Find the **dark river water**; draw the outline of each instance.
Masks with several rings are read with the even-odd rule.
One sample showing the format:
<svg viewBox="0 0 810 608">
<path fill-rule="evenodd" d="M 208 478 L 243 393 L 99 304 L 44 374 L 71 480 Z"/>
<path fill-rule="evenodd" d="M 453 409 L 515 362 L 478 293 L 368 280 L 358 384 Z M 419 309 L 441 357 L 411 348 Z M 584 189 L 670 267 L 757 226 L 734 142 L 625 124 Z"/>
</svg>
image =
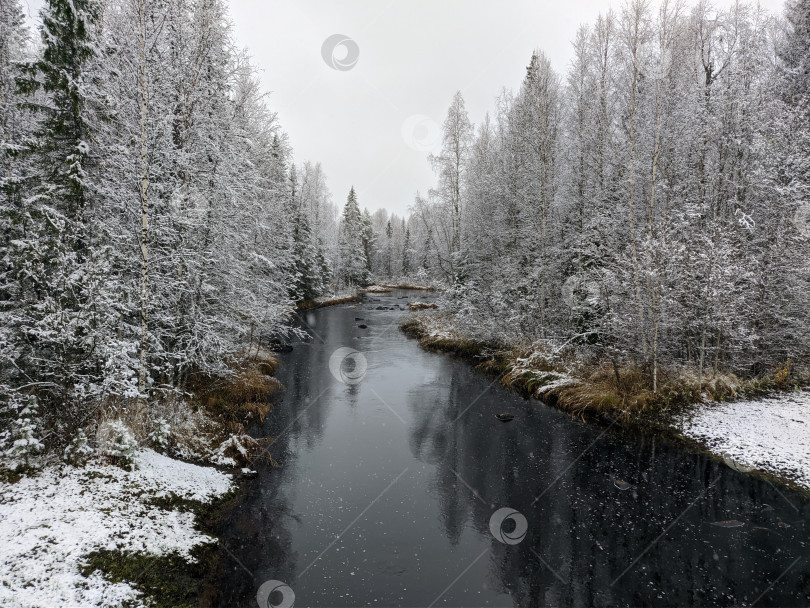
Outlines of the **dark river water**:
<svg viewBox="0 0 810 608">
<path fill-rule="evenodd" d="M 421 292 L 395 291 L 391 295 L 369 296 L 361 304 L 319 309 L 306 316 L 311 338 L 281 357 L 278 377 L 286 387 L 266 421 L 263 434 L 278 437 L 269 450 L 278 466 L 261 465 L 258 478 L 247 482 L 246 497 L 226 523 L 222 543 L 227 571 L 220 585 L 222 606 L 257 606 L 257 593 L 264 606 L 303 606 L 810 606 L 810 502 L 795 493 L 748 476 L 709 458 L 667 445 L 661 438 L 637 436 L 572 420 L 568 415 L 506 391 L 465 362 L 423 350 L 396 327 L 409 301 L 425 297 Z M 514 414 L 514 420 L 503 424 L 494 415 L 505 410 Z"/>
</svg>

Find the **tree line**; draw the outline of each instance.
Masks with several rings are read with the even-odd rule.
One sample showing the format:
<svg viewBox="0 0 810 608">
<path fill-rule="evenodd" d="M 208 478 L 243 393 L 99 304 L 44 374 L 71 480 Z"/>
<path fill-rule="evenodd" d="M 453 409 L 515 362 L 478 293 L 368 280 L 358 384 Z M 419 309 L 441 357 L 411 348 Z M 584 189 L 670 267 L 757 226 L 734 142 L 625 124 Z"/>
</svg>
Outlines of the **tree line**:
<svg viewBox="0 0 810 608">
<path fill-rule="evenodd" d="M 238 359 L 265 340 L 286 331 L 297 301 L 333 290 L 339 219 L 319 163 L 295 164 L 290 143 L 259 84 L 249 57 L 234 41 L 224 0 L 47 0 L 40 16 L 39 43 L 28 29 L 18 0 L 0 0 L 0 316 L 0 435 L 22 450 L 42 448 L 36 435 L 59 447 L 76 435 L 101 406 L 141 411 L 168 393 L 182 394 L 197 376 L 227 376 Z"/>
<path fill-rule="evenodd" d="M 290 143 L 260 84 L 248 54 L 234 42 L 225 0 L 47 0 L 40 14 L 39 41 L 27 26 L 19 0 L 0 0 L 0 355 L 0 443 L 18 445 L 20 454 L 43 448 L 37 437 L 48 437 L 46 444 L 64 447 L 102 408 L 148 416 L 149 405 L 169 395 L 184 395 L 199 377 L 228 377 L 246 353 L 288 333 L 297 303 L 368 284 L 374 277 L 391 278 L 410 273 L 408 229 L 403 219 L 383 211 L 361 211 L 353 188 L 342 215 L 333 201 L 320 163 L 295 163 Z"/>
<path fill-rule="evenodd" d="M 808 102 L 810 31 L 810 3 L 790 0 L 781 19 L 752 4 L 738 3 L 721 10 L 702 0 L 693 7 L 671 0 L 654 5 L 644 0 L 630 0 L 616 13 L 609 11 L 575 33 L 574 56 L 565 77 L 556 73 L 542 51 L 533 52 L 519 91 L 504 90 L 497 98 L 495 110 L 478 125 L 471 124 L 461 93 L 454 96 L 443 125 L 442 153 L 429 157 L 438 177 L 435 187 L 415 200 L 412 218 L 430 273 L 450 285 L 449 308 L 473 336 L 502 343 L 582 344 L 593 354 L 644 366 L 656 391 L 662 367 L 686 365 L 700 376 L 718 370 L 753 376 L 788 361 L 804 362 L 808 353 L 808 162 L 810 151 Z"/>
</svg>

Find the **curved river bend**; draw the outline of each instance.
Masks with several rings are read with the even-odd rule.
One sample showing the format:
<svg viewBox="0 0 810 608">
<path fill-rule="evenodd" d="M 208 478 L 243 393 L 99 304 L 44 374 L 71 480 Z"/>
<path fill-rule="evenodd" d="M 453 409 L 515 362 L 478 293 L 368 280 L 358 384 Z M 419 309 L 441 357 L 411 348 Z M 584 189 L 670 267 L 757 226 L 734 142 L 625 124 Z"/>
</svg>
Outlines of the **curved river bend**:
<svg viewBox="0 0 810 608">
<path fill-rule="evenodd" d="M 810 503 L 799 495 L 735 471 L 704 456 L 674 448 L 653 437 L 639 437 L 574 421 L 566 414 L 507 392 L 460 360 L 424 351 L 396 327 L 409 301 L 424 296 L 419 292 L 396 290 L 390 294 L 367 297 L 360 305 L 319 309 L 306 315 L 311 338 L 283 356 L 278 378 L 286 387 L 265 423 L 264 434 L 277 437 L 269 451 L 279 467 L 260 467 L 258 480 L 248 482 L 247 496 L 229 517 L 222 543 L 227 570 L 220 585 L 222 605 L 255 607 L 260 586 L 267 606 L 283 603 L 295 595 L 295 606 L 702 606 L 713 605 L 802 606 L 810 604 Z M 505 424 L 495 418 L 496 412 L 513 411 L 516 419 Z M 269 595 L 268 580 L 288 584 Z"/>
</svg>

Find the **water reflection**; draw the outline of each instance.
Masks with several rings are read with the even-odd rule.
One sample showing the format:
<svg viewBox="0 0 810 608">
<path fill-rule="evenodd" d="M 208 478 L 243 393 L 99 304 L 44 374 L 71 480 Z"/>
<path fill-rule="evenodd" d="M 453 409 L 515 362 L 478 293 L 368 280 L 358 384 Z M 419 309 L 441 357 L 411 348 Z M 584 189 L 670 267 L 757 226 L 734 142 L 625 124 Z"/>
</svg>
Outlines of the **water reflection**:
<svg viewBox="0 0 810 608">
<path fill-rule="evenodd" d="M 702 456 L 681 451 L 649 437 L 625 436 L 571 420 L 566 415 L 510 395 L 460 361 L 423 351 L 392 327 L 401 313 L 376 307 L 397 308 L 402 291 L 361 305 L 317 311 L 312 342 L 298 344 L 283 360 L 279 376 L 287 389 L 263 432 L 278 438 L 270 450 L 280 468 L 264 467 L 226 528 L 224 544 L 229 554 L 218 601 L 222 605 L 254 606 L 256 589 L 267 579 L 283 580 L 295 590 L 297 606 L 648 605 L 675 606 L 732 605 L 789 606 L 810 603 L 810 556 L 807 551 L 809 502 Z M 336 349 L 347 345 L 363 351 L 369 366 L 361 383 L 350 385 L 337 382 L 329 370 L 329 358 Z M 529 524 L 525 539 L 513 546 L 497 541 L 490 531 L 490 518 L 502 506 L 523 514 Z M 501 424 L 493 415 L 506 409 L 515 413 L 515 421 Z M 744 522 L 739 528 L 711 525 L 728 519 Z"/>
</svg>

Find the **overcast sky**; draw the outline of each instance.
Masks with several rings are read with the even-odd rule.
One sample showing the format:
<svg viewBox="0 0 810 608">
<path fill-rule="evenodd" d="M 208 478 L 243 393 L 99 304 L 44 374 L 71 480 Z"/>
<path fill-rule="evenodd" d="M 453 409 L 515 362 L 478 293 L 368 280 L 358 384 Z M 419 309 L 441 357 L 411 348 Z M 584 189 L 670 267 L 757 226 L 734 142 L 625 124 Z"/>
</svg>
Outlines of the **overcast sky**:
<svg viewBox="0 0 810 608">
<path fill-rule="evenodd" d="M 435 180 L 426 158 L 430 146 L 440 143 L 438 130 L 454 92 L 461 90 L 473 122 L 479 122 L 493 107 L 495 97 L 503 87 L 518 88 L 533 48 L 543 49 L 557 71 L 564 75 L 572 56 L 571 43 L 579 24 L 592 23 L 600 12 L 621 7 L 621 2 L 598 0 L 501 0 L 488 2 L 467 0 L 230 0 L 235 37 L 252 54 L 266 89 L 271 92 L 270 103 L 291 139 L 297 161 L 321 161 L 335 202 L 342 205 L 351 184 L 356 188 L 361 206 L 373 210 L 380 207 L 405 215 L 416 191 L 426 191 Z M 356 42 L 356 64 L 351 43 L 337 46 L 326 57 L 337 69 L 324 60 L 324 42 L 337 33 Z M 775 12 L 781 11 L 783 0 L 760 0 L 763 7 Z M 41 0 L 24 0 L 34 15 Z M 731 0 L 716 0 L 717 7 L 728 5 Z"/>
</svg>

